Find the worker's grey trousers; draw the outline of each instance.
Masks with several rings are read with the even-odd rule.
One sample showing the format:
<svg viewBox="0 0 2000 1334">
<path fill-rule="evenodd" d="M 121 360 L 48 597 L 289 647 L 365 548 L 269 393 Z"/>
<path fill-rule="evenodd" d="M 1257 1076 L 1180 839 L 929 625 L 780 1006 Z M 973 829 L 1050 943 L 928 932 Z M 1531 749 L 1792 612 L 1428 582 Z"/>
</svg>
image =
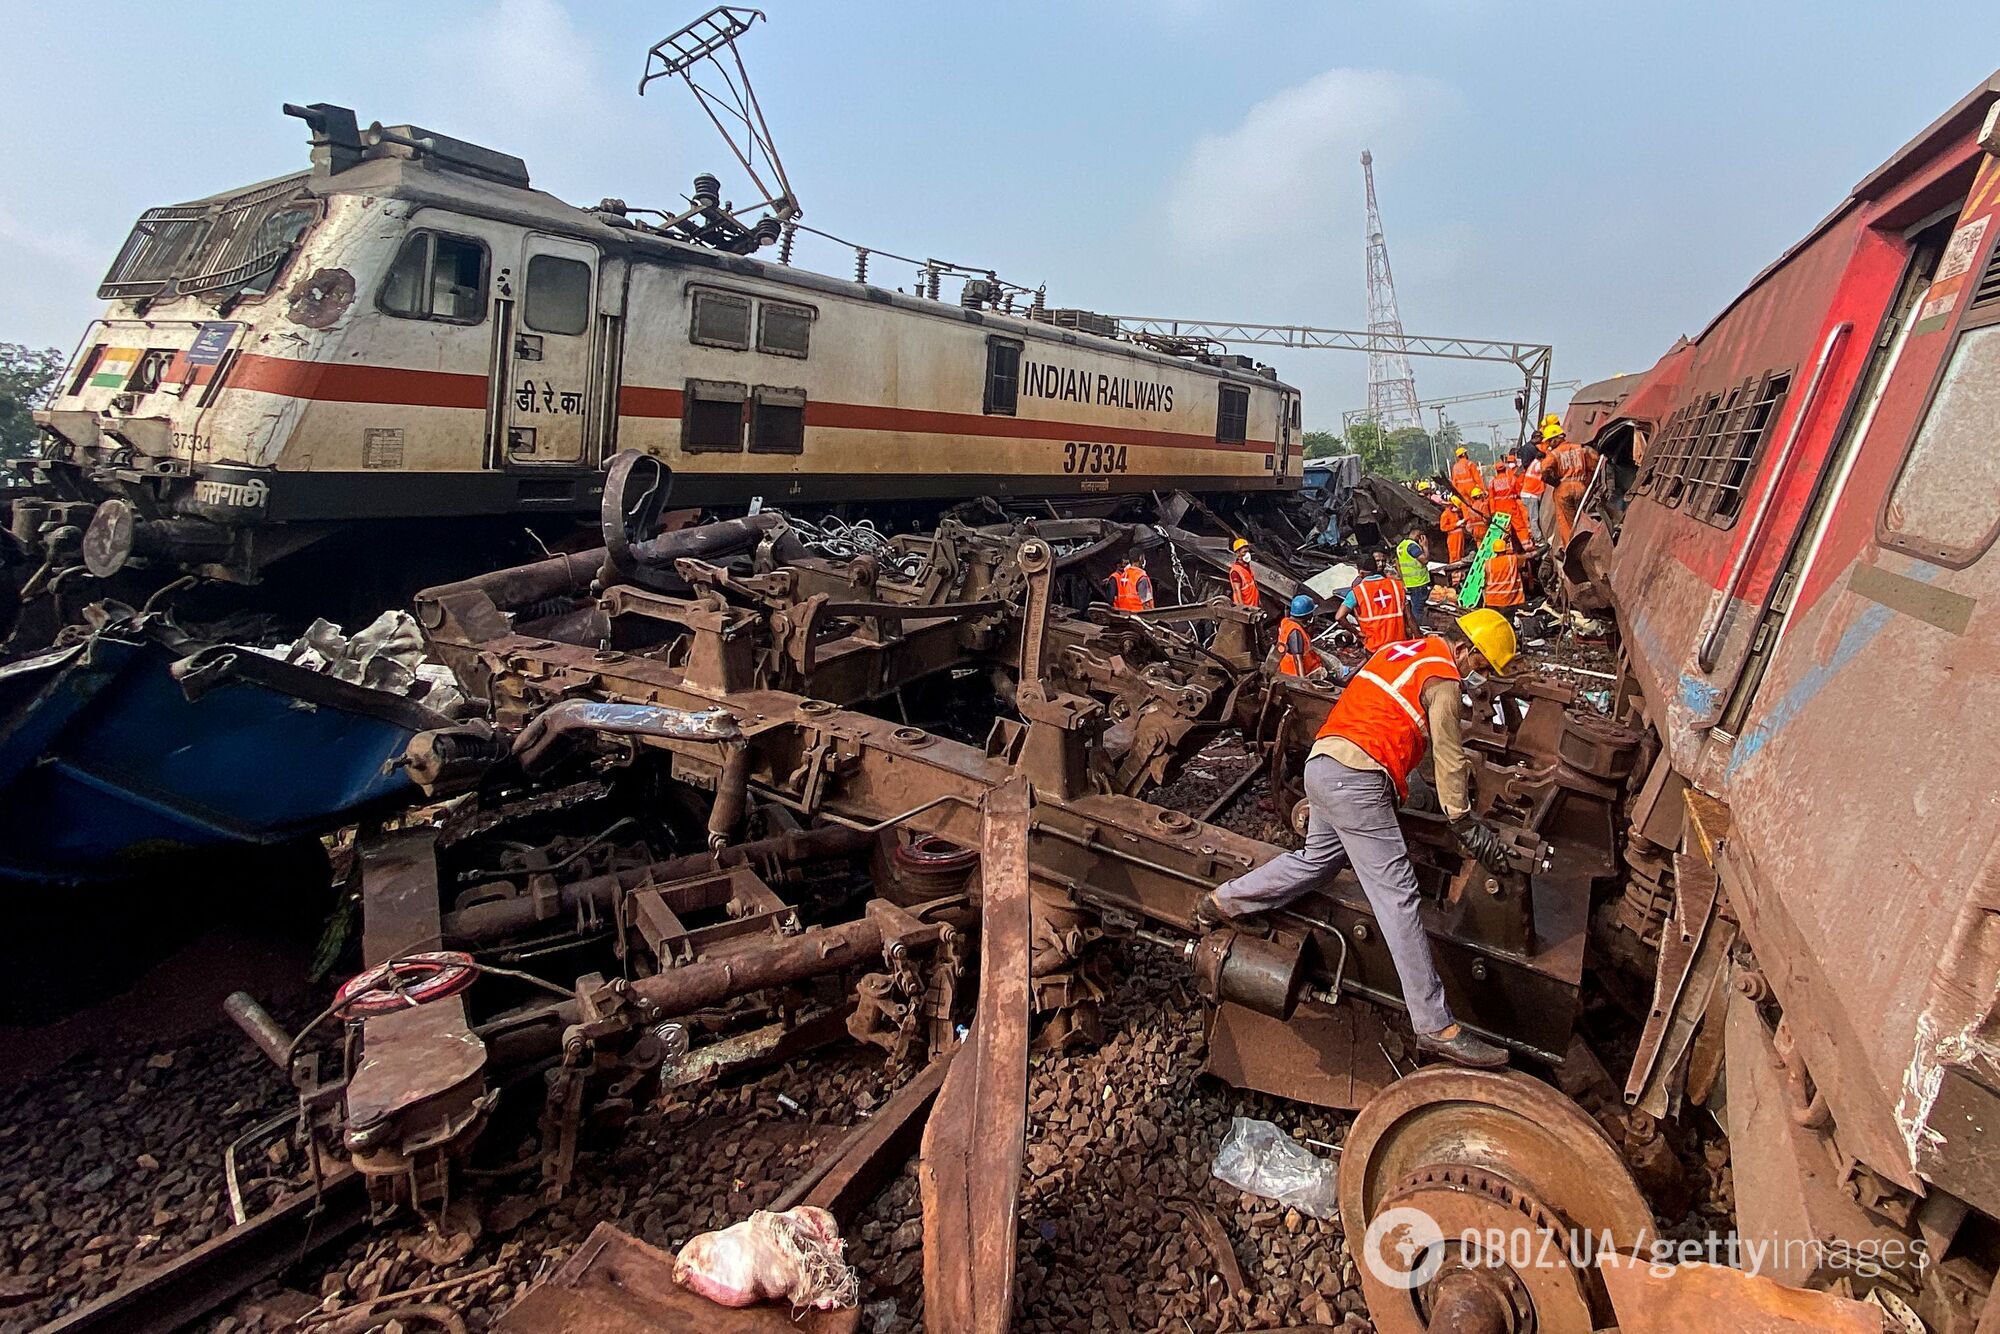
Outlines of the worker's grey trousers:
<svg viewBox="0 0 2000 1334">
<path fill-rule="evenodd" d="M 1419 889 L 1396 814 L 1396 794 L 1387 773 L 1352 770 L 1329 756 L 1314 756 L 1305 764 L 1304 784 L 1311 811 L 1305 847 L 1284 854 L 1217 888 L 1214 903 L 1226 917 L 1278 908 L 1329 882 L 1343 864 L 1351 865 L 1372 908 L 1395 965 L 1413 1027 L 1420 1033 L 1437 1033 L 1453 1022 L 1419 913 Z"/>
</svg>

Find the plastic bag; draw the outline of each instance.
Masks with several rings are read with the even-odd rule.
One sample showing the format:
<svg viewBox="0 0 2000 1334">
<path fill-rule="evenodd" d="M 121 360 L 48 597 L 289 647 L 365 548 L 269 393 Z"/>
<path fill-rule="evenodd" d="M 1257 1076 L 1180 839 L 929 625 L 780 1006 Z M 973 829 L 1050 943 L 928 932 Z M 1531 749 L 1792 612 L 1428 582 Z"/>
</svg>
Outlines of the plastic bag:
<svg viewBox="0 0 2000 1334">
<path fill-rule="evenodd" d="M 805 1205 L 779 1214 L 758 1210 L 747 1219 L 728 1228 L 695 1236 L 680 1250 L 674 1265 L 674 1281 L 723 1306 L 740 1307 L 784 1297 L 796 1308 L 815 1307 L 828 1310 L 856 1305 L 859 1294 L 858 1275 L 843 1259 L 844 1246 L 835 1218 L 825 1209 Z"/>
<path fill-rule="evenodd" d="M 1210 1168 L 1214 1177 L 1247 1192 L 1278 1201 L 1316 1219 L 1327 1220 L 1337 1216 L 1337 1163 L 1313 1154 L 1272 1122 L 1236 1117 Z"/>
</svg>

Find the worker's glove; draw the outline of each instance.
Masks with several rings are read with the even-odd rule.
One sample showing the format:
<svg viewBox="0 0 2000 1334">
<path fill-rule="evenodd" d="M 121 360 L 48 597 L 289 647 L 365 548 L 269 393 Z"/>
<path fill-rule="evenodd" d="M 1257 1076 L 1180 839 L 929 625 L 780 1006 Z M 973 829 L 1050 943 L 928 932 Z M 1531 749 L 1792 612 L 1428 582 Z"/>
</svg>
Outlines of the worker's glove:
<svg viewBox="0 0 2000 1334">
<path fill-rule="evenodd" d="M 1506 846 L 1492 827 L 1475 815 L 1468 813 L 1450 820 L 1450 828 L 1463 851 L 1496 872 L 1511 869 Z"/>
</svg>

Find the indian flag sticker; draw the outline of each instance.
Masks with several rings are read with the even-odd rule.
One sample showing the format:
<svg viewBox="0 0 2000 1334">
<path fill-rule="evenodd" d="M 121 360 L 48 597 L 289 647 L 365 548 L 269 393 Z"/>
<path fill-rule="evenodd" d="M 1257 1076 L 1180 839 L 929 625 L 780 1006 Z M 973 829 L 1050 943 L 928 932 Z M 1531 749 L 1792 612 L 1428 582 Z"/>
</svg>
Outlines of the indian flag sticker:
<svg viewBox="0 0 2000 1334">
<path fill-rule="evenodd" d="M 107 348 L 101 356 L 88 382 L 90 387 L 101 388 L 122 389 L 133 373 L 143 353 L 143 349 L 119 348 Z"/>
</svg>

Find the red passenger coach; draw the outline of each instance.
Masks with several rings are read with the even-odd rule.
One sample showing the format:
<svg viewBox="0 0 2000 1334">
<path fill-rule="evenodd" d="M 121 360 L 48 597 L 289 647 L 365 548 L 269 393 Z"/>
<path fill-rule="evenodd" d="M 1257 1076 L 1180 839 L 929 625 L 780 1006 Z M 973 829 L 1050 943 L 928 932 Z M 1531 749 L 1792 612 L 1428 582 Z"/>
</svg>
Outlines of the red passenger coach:
<svg viewBox="0 0 2000 1334">
<path fill-rule="evenodd" d="M 1970 1329 L 1993 1278 L 2000 1178 L 2000 870 L 1994 763 L 2000 752 L 2000 559 L 1993 550 L 2000 512 L 2000 83 L 1996 75 L 1904 147 L 1690 342 L 1669 352 L 1597 434 L 1609 461 L 1638 465 L 1614 544 L 1591 559 L 1620 613 L 1630 688 L 1662 746 L 1633 825 L 1674 890 L 1653 1017 L 1627 1093 L 1672 1103 L 1694 1079 L 1730 1130 L 1742 1237 L 1921 1241 L 1928 1262 L 1891 1271 L 1934 1329 Z M 1722 1077 L 1706 1089 L 1703 1049 L 1725 1054 Z M 1831 1276 L 1811 1268 L 1778 1275 L 1802 1282 Z"/>
</svg>

